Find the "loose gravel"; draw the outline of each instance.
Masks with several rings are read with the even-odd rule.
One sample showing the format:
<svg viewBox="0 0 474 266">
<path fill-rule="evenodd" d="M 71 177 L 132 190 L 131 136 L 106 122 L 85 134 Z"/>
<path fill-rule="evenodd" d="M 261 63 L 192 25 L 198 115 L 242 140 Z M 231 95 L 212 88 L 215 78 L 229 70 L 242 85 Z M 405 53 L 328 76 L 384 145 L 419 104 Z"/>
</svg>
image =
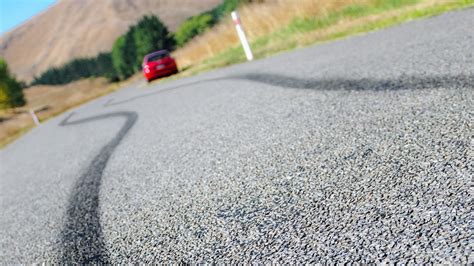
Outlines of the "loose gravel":
<svg viewBox="0 0 474 266">
<path fill-rule="evenodd" d="M 312 47 L 152 87 L 136 84 L 76 109 L 73 117 L 61 116 L 46 123 L 0 152 L 1 166 L 0 263 L 85 262 L 128 263 L 143 262 L 208 263 L 345 263 L 438 263 L 465 264 L 474 263 L 472 201 L 474 74 L 473 41 L 474 9 L 466 9 L 352 38 Z M 83 214 L 80 226 L 71 227 L 70 212 Z M 101 227 L 74 233 L 69 230 L 83 225 Z M 119 114 L 133 114 L 133 123 Z M 95 252 L 91 246 L 100 244 L 101 248 Z M 94 214 L 87 212 L 91 202 Z M 71 249 L 74 254 L 64 257 Z"/>
</svg>

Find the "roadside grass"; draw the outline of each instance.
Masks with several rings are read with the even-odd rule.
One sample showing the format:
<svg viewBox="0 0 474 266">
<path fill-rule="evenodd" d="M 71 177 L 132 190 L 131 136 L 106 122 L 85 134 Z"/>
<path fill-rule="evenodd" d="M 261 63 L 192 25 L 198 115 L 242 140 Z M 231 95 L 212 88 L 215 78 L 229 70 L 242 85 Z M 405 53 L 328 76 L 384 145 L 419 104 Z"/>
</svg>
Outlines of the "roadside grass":
<svg viewBox="0 0 474 266">
<path fill-rule="evenodd" d="M 452 10 L 473 6 L 474 0 L 367 0 L 335 1 L 340 5 L 330 6 L 323 6 L 326 1 L 308 0 L 301 0 L 301 5 L 308 5 L 305 12 L 300 12 L 299 16 L 294 16 L 290 19 L 286 19 L 287 23 L 274 31 L 258 30 L 248 30 L 260 26 L 252 24 L 252 16 L 270 16 L 266 19 L 271 20 L 271 14 L 263 12 L 259 14 L 258 10 L 269 3 L 252 4 L 241 11 L 241 19 L 247 33 L 252 32 L 248 35 L 255 59 L 263 58 L 280 52 L 308 46 L 313 44 L 346 37 L 383 28 L 419 18 L 437 15 Z M 199 37 L 188 45 L 174 53 L 179 65 L 188 69 L 180 76 L 188 76 L 212 69 L 246 61 L 245 55 L 236 36 L 234 40 L 223 35 L 219 47 L 211 47 L 212 42 L 216 42 L 217 36 L 212 32 Z M 226 23 L 217 27 L 216 31 L 223 31 L 222 27 L 235 34 L 233 24 Z M 275 1 L 273 8 L 282 8 L 294 2 Z M 192 53 L 200 53 L 199 57 Z M 250 7 L 252 11 L 248 14 Z M 222 48 L 226 43 L 227 47 Z"/>
<path fill-rule="evenodd" d="M 119 89 L 124 84 L 112 84 L 108 82 L 103 78 L 94 79 L 90 78 L 61 86 L 35 86 L 25 90 L 24 92 L 27 102 L 26 106 L 12 110 L 0 110 L 0 149 L 12 142 L 33 128 L 34 124 L 29 113 L 30 109 L 36 110 L 36 114 L 41 122 L 46 121 L 72 108 L 80 105 L 91 100 Z"/>
</svg>

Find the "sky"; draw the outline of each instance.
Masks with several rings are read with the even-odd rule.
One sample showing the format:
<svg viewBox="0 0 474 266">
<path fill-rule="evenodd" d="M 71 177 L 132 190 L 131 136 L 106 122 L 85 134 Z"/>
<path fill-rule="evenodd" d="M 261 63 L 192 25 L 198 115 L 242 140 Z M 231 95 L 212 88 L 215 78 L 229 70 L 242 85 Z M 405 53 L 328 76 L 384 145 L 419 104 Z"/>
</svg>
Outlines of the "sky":
<svg viewBox="0 0 474 266">
<path fill-rule="evenodd" d="M 43 11 L 49 7 L 56 0 L 0 0 L 0 36 L 24 22 L 35 15 Z"/>
</svg>

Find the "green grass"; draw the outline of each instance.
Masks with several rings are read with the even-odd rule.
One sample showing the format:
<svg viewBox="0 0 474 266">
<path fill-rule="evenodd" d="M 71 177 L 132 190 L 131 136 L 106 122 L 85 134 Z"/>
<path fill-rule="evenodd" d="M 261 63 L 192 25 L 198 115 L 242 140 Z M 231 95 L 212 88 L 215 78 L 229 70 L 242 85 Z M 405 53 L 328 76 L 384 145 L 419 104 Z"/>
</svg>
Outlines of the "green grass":
<svg viewBox="0 0 474 266">
<path fill-rule="evenodd" d="M 423 2 L 422 0 L 377 0 L 375 4 L 367 5 L 352 5 L 336 12 L 328 14 L 324 17 L 304 18 L 297 18 L 285 27 L 271 34 L 252 40 L 251 45 L 255 58 L 263 58 L 284 51 L 292 50 L 296 48 L 307 46 L 316 43 L 329 41 L 367 32 L 391 26 L 415 19 L 437 15 L 452 10 L 474 6 L 474 0 L 460 0 L 449 3 L 441 3 L 422 9 L 409 8 Z M 183 76 L 187 76 L 212 69 L 246 61 L 244 54 L 240 46 L 236 46 L 228 49 L 221 53 L 211 58 L 205 60 L 198 66 L 190 68 Z M 351 20 L 355 21 L 371 15 L 382 15 L 379 19 L 359 25 L 355 23 L 353 26 L 341 31 L 333 33 L 323 37 L 308 41 L 308 43 L 301 44 L 296 37 L 320 30 L 328 29 L 343 20 Z M 383 15 L 392 11 L 399 11 L 396 16 L 390 16 L 384 17 Z"/>
</svg>

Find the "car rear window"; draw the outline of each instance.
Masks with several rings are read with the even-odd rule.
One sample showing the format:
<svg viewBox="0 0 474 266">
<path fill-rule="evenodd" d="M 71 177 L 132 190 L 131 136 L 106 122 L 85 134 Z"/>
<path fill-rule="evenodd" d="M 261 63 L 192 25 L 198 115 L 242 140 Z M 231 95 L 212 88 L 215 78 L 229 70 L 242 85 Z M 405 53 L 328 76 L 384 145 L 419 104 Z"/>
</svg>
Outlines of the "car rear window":
<svg viewBox="0 0 474 266">
<path fill-rule="evenodd" d="M 161 54 L 156 54 L 149 56 L 147 61 L 149 62 L 156 61 L 157 61 L 166 57 L 170 54 L 167 53 L 159 53 Z"/>
</svg>

